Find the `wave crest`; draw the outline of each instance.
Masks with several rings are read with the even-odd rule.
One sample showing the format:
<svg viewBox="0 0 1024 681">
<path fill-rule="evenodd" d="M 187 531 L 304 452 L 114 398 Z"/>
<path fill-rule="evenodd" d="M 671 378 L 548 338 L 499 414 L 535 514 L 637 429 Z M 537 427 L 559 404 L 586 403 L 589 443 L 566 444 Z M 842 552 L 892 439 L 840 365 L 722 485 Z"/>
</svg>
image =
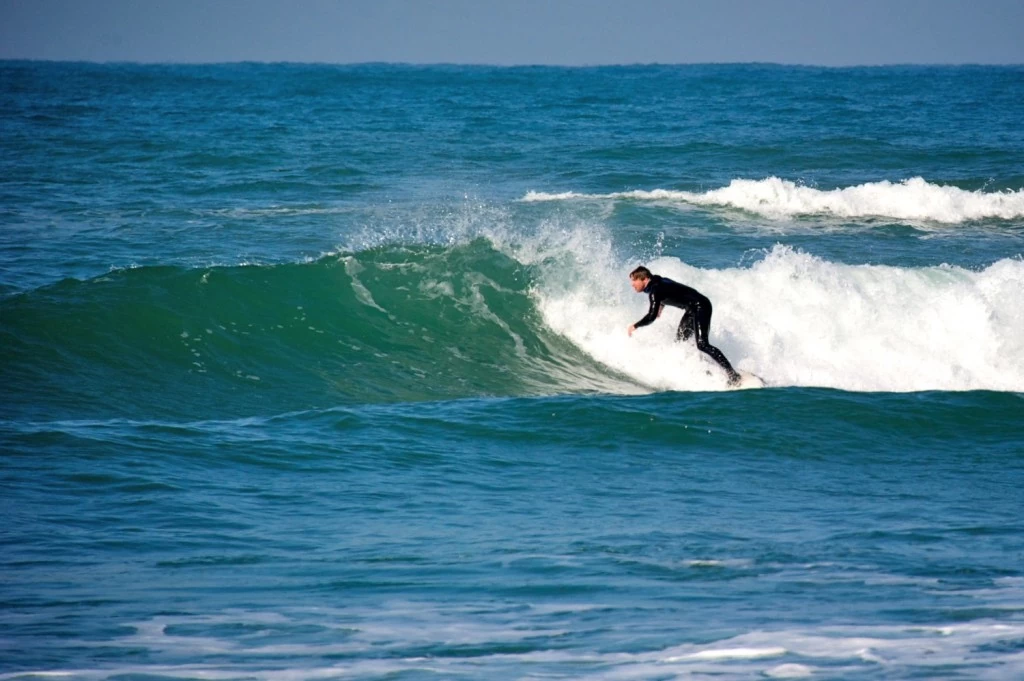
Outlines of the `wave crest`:
<svg viewBox="0 0 1024 681">
<path fill-rule="evenodd" d="M 953 224 L 986 219 L 1012 220 L 1024 217 L 1024 189 L 992 192 L 966 190 L 953 186 L 930 183 L 919 176 L 898 182 L 882 181 L 829 190 L 821 190 L 776 177 L 761 180 L 733 179 L 728 186 L 702 193 L 661 189 L 598 194 L 528 192 L 522 200 L 528 202 L 580 200 L 618 200 L 653 201 L 738 209 L 774 219 L 821 215 L 850 219 L 873 218 Z"/>
</svg>

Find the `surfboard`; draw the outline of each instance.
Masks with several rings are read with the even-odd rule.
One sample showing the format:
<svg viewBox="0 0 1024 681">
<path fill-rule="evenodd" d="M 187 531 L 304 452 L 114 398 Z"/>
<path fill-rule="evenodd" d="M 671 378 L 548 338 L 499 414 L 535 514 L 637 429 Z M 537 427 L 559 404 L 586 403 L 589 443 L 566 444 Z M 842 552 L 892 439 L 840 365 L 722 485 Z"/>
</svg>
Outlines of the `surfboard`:
<svg viewBox="0 0 1024 681">
<path fill-rule="evenodd" d="M 741 377 L 740 382 L 731 388 L 738 390 L 747 389 L 762 388 L 766 385 L 763 379 L 755 374 L 742 370 L 737 370 Z"/>
</svg>

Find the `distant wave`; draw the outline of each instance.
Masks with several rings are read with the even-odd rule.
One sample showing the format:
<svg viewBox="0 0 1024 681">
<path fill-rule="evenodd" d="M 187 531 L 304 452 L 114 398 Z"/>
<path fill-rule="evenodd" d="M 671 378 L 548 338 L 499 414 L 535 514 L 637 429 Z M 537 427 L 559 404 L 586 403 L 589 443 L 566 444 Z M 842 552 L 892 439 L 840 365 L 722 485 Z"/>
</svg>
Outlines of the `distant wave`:
<svg viewBox="0 0 1024 681">
<path fill-rule="evenodd" d="M 528 192 L 522 201 L 531 202 L 599 199 L 676 202 L 694 205 L 736 208 L 774 219 L 816 215 L 826 215 L 844 218 L 887 218 L 896 220 L 929 221 L 951 224 L 984 219 L 1015 219 L 1024 217 L 1024 190 L 992 192 L 964 190 L 954 186 L 934 184 L 918 177 L 899 182 L 881 181 L 830 190 L 820 190 L 776 177 L 760 180 L 734 179 L 725 187 L 701 193 L 661 189 L 598 194 Z"/>
</svg>

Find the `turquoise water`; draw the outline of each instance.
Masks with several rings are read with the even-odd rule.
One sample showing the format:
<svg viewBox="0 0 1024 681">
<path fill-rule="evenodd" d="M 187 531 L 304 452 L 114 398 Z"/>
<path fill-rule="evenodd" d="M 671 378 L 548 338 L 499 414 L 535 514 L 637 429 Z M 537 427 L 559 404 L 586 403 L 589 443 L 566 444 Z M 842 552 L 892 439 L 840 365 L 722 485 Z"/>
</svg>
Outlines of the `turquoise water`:
<svg viewBox="0 0 1024 681">
<path fill-rule="evenodd" d="M 825 69 L 767 66 L 548 68 L 269 65 L 159 66 L 0 62 L 0 499 L 0 679 L 592 679 L 1016 679 L 1024 677 L 1024 151 L 1024 68 L 1011 67 Z M 767 389 L 734 391 L 693 346 L 673 344 L 678 311 L 627 338 L 626 328 L 647 310 L 626 276 L 638 263 L 696 287 L 715 302 L 710 338 L 739 368 L 763 376 Z"/>
</svg>

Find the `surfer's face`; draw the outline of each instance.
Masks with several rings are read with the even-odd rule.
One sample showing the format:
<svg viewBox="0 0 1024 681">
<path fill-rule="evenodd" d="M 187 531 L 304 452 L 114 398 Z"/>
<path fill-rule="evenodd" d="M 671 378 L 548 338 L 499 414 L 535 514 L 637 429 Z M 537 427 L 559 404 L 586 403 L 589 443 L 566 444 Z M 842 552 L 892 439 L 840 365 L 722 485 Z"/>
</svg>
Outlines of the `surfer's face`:
<svg viewBox="0 0 1024 681">
<path fill-rule="evenodd" d="M 643 291 L 647 284 L 649 280 L 645 279 L 633 278 L 631 280 L 631 284 L 634 290 L 639 293 Z"/>
</svg>

